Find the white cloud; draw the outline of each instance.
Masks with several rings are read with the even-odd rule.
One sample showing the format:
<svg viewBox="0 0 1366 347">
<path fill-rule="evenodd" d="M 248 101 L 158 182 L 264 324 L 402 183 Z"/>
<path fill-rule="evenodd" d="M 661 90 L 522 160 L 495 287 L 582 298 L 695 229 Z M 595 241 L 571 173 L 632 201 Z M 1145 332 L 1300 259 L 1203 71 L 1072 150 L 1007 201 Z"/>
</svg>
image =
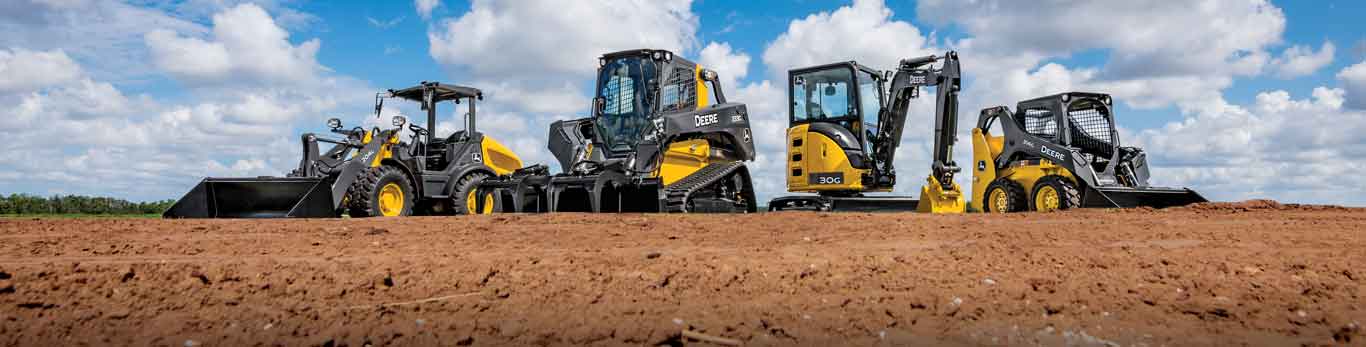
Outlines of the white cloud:
<svg viewBox="0 0 1366 347">
<path fill-rule="evenodd" d="M 1320 48 L 1318 52 L 1314 52 L 1312 47 L 1297 45 L 1291 47 L 1282 52 L 1282 55 L 1271 62 L 1271 66 L 1275 69 L 1276 76 L 1286 79 L 1310 75 L 1319 69 L 1332 63 L 1336 48 L 1332 42 L 1325 42 Z"/>
<path fill-rule="evenodd" d="M 1366 60 L 1362 62 L 1349 66 L 1340 71 L 1336 76 L 1342 83 L 1346 91 L 1346 103 L 1351 107 L 1358 109 L 1366 109 Z"/>
<path fill-rule="evenodd" d="M 140 199 L 172 198 L 206 175 L 279 175 L 298 163 L 297 123 L 305 114 L 318 116 L 307 128 L 320 128 L 324 112 L 354 110 L 363 115 L 374 92 L 358 80 L 333 74 L 314 59 L 318 45 L 316 39 L 292 45 L 285 30 L 259 6 L 248 4 L 235 6 L 213 16 L 214 27 L 181 26 L 121 27 L 119 23 L 95 23 L 105 29 L 124 31 L 100 33 L 106 38 L 125 38 L 115 50 L 102 45 L 112 55 L 155 57 L 160 70 L 148 70 L 126 75 L 103 72 L 124 63 L 116 59 L 83 61 L 84 49 L 80 43 L 72 49 L 27 50 L 18 48 L 0 51 L 0 66 L 19 70 L 0 74 L 0 81 L 19 80 L 0 89 L 0 102 L 15 106 L 0 111 L 0 129 L 12 130 L 13 137 L 5 152 L 13 154 L 0 159 L 4 171 L 22 174 L 0 177 L 0 189 L 8 192 L 100 194 Z M 151 73 L 163 73 L 186 82 L 181 99 L 153 100 L 150 95 L 128 94 L 123 83 L 101 79 L 99 75 L 143 79 L 156 78 Z M 83 17 L 90 7 L 108 6 L 104 2 L 40 8 L 40 20 L 62 24 L 52 18 Z M 166 13 L 116 7 L 119 11 L 145 16 L 128 22 L 144 22 Z M 0 27 L 13 26 L 15 19 L 0 16 Z M 148 189 L 147 181 L 160 183 Z M 54 35 L 37 29 L 38 34 Z M 123 46 L 132 43 L 141 48 Z"/>
<path fill-rule="evenodd" d="M 121 81 L 141 78 L 155 69 L 146 63 L 150 58 L 143 44 L 143 35 L 148 32 L 163 29 L 189 33 L 202 33 L 206 29 L 191 21 L 175 17 L 154 9 L 138 7 L 118 1 L 84 0 L 56 1 L 18 0 L 14 1 L 0 1 L 0 40 L 7 47 L 20 47 L 33 51 L 48 51 L 59 50 L 77 62 L 98 62 L 85 66 L 85 73 L 96 79 L 110 81 Z"/>
<path fill-rule="evenodd" d="M 1221 200 L 1236 200 L 1267 197 L 1285 201 L 1366 204 L 1366 178 L 1342 174 L 1366 168 L 1366 141 L 1356 135 L 1366 131 L 1366 112 L 1344 109 L 1343 89 L 1314 88 L 1310 99 L 1294 99 L 1288 92 L 1280 90 L 1259 93 L 1253 105 L 1239 106 L 1220 102 L 1194 112 L 1184 120 L 1169 123 L 1160 128 L 1143 130 L 1124 141 L 1144 147 L 1153 162 L 1158 163 L 1153 174 L 1155 183 L 1193 187 L 1208 197 Z"/>
<path fill-rule="evenodd" d="M 850 6 L 841 7 L 831 12 L 821 12 L 790 22 L 786 31 L 768 45 L 763 54 L 763 60 L 769 71 L 771 78 L 785 78 L 786 71 L 793 68 L 842 61 L 858 60 L 863 64 L 883 69 L 893 69 L 900 59 L 938 53 L 931 49 L 934 39 L 925 37 L 919 29 L 907 22 L 891 20 L 892 11 L 885 6 L 881 0 L 857 0 Z"/>
<path fill-rule="evenodd" d="M 425 20 L 430 18 L 433 10 L 440 5 L 439 0 L 415 0 L 414 3 L 416 10 L 420 17 Z"/>
<path fill-rule="evenodd" d="M 312 80 L 321 68 L 315 58 L 321 42 L 315 39 L 306 41 L 298 45 L 291 44 L 288 39 L 289 33 L 276 24 L 265 10 L 253 4 L 243 4 L 214 15 L 211 40 L 193 37 L 183 37 L 169 30 L 156 30 L 146 34 L 146 44 L 150 48 L 158 67 L 179 79 L 192 82 L 217 83 L 241 79 L 275 82 L 298 82 Z"/>
<path fill-rule="evenodd" d="M 79 66 L 60 50 L 45 52 L 40 51 L 36 52 L 20 48 L 9 50 L 0 48 L 0 93 L 35 90 L 43 87 L 65 83 L 75 80 L 81 73 Z"/>
<path fill-rule="evenodd" d="M 562 2 L 545 0 L 511 1 L 475 0 L 469 11 L 457 18 L 444 20 L 428 35 L 431 46 L 431 56 L 442 64 L 461 67 L 480 77 L 491 76 L 551 80 L 566 76 L 585 77 L 595 70 L 597 57 L 604 53 L 620 50 L 642 48 L 665 49 L 680 53 L 695 48 L 693 35 L 697 27 L 697 17 L 690 12 L 690 0 L 649 1 L 639 0 L 582 1 L 566 7 Z"/>
<path fill-rule="evenodd" d="M 1180 6 L 1161 0 L 1123 1 L 1062 1 L 1043 3 L 992 0 L 972 1 L 926 0 L 917 3 L 917 16 L 934 24 L 957 23 L 963 25 L 980 47 L 989 47 L 1000 52 L 1028 52 L 1046 55 L 1056 55 L 1093 49 L 1111 49 L 1108 73 L 1121 77 L 1216 73 L 1227 74 L 1256 74 L 1260 69 L 1259 64 L 1241 64 L 1265 60 L 1265 47 L 1280 41 L 1286 21 L 1281 10 L 1264 0 L 1228 0 L 1206 1 Z"/>
<path fill-rule="evenodd" d="M 748 66 L 751 60 L 748 54 L 733 51 L 732 47 L 727 43 L 711 42 L 700 51 L 698 61 L 703 67 L 716 71 L 722 83 L 723 88 L 733 88 L 737 86 L 735 82 L 745 77 L 748 73 Z"/>
<path fill-rule="evenodd" d="M 977 80 L 976 84 L 996 88 L 1028 89 L 1002 85 L 999 76 L 1019 76 L 1021 70 L 1030 71 L 1052 59 L 1069 58 L 1076 54 L 1104 52 L 1108 57 L 1102 66 L 1065 67 L 1049 73 L 1066 72 L 1072 74 L 1072 87 L 1114 88 L 1116 97 L 1142 109 L 1206 102 L 1231 84 L 1234 77 L 1259 75 L 1272 60 L 1266 48 L 1280 42 L 1285 26 L 1285 17 L 1280 9 L 1263 0 L 1216 0 L 1181 6 L 1159 0 L 1112 2 L 1059 2 L 1037 3 L 991 0 L 969 2 L 938 0 L 928 0 L 917 3 L 917 17 L 938 25 L 959 24 L 971 35 L 950 45 L 963 52 L 965 72 Z M 1006 93 L 989 92 L 1001 97 L 985 100 L 1015 100 L 1036 95 L 1010 95 Z"/>
</svg>

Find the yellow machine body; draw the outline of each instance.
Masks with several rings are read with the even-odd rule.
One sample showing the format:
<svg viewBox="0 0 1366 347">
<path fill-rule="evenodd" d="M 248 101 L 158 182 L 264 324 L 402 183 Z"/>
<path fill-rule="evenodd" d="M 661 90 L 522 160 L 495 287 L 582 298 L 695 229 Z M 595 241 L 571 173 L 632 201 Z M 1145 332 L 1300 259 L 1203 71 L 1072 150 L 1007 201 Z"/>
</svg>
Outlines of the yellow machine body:
<svg viewBox="0 0 1366 347">
<path fill-rule="evenodd" d="M 999 156 L 1004 146 L 1004 136 L 994 136 L 979 128 L 972 129 L 973 163 L 977 163 L 972 176 L 972 197 L 968 206 L 977 211 L 985 211 L 986 189 L 997 177 L 1003 177 L 1020 184 L 1026 194 L 1033 192 L 1036 183 L 1043 177 L 1055 175 L 1064 177 L 1076 184 L 1076 180 L 1070 171 L 1048 160 L 1044 159 L 1018 162 L 1014 165 L 998 170 L 996 168 L 995 158 Z"/>
<path fill-rule="evenodd" d="M 489 136 L 483 136 L 481 144 L 483 163 L 495 172 L 496 175 L 504 175 L 509 174 L 519 168 L 523 167 L 522 162 L 518 156 L 504 145 Z"/>
<path fill-rule="evenodd" d="M 708 142 L 702 139 L 695 139 L 671 143 L 665 153 L 663 162 L 656 174 L 666 186 L 688 176 L 705 167 L 711 163 L 711 148 Z"/>
<path fill-rule="evenodd" d="M 809 124 L 800 124 L 787 129 L 787 186 L 789 192 L 854 191 L 864 191 L 885 192 L 891 189 L 865 190 L 861 179 L 867 170 L 854 168 L 843 149 L 832 139 L 821 133 L 809 131 Z M 839 174 L 826 176 L 812 176 L 812 174 Z M 835 179 L 830 177 L 840 177 Z"/>
</svg>

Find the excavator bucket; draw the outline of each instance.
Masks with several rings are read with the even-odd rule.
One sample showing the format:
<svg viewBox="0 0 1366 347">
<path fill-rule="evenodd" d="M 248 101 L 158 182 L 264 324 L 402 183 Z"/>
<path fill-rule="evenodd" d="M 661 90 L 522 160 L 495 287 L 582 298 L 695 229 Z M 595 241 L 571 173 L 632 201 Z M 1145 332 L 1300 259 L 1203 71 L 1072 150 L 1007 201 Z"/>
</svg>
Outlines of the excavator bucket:
<svg viewBox="0 0 1366 347">
<path fill-rule="evenodd" d="M 206 178 L 192 189 L 163 214 L 163 218 L 321 218 L 338 216 L 337 208 L 333 204 L 332 190 L 325 178 L 260 177 L 262 178 Z"/>
<path fill-rule="evenodd" d="M 1162 208 L 1181 206 L 1209 201 L 1195 191 L 1185 188 L 1148 187 L 1142 188 L 1117 187 L 1088 188 L 1082 199 L 1082 207 L 1117 208 L 1145 207 Z"/>
</svg>

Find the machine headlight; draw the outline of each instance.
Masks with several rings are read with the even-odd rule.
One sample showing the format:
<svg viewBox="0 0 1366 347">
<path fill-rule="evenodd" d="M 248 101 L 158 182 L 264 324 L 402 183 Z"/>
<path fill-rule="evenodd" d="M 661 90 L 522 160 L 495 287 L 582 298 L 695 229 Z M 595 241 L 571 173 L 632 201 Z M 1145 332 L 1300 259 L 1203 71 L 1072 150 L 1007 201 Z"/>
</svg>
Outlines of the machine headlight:
<svg viewBox="0 0 1366 347">
<path fill-rule="evenodd" d="M 392 119 L 392 125 L 396 127 L 400 127 L 406 124 L 406 120 L 407 119 L 402 116 L 394 116 Z"/>
<path fill-rule="evenodd" d="M 342 126 L 340 119 L 336 118 L 331 118 L 327 120 L 327 126 L 331 129 L 340 129 Z"/>
</svg>

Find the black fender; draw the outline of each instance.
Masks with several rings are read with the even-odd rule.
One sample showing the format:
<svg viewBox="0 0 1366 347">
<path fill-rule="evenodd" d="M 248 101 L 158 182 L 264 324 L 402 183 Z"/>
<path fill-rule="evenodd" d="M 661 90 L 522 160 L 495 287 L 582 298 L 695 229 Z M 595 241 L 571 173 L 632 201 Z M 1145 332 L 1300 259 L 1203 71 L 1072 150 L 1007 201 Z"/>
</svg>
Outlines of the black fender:
<svg viewBox="0 0 1366 347">
<path fill-rule="evenodd" d="M 472 164 L 453 170 L 449 180 L 443 188 L 439 195 L 451 196 L 451 195 L 461 178 L 472 173 L 481 172 L 493 177 L 497 176 L 495 172 L 487 166 L 482 164 Z"/>
<path fill-rule="evenodd" d="M 410 165 L 406 164 L 402 161 L 391 158 L 382 159 L 380 163 L 382 165 L 392 166 L 400 169 L 409 180 L 411 188 L 414 189 L 414 197 L 421 197 L 425 196 L 422 191 L 423 189 L 422 182 Z"/>
</svg>

